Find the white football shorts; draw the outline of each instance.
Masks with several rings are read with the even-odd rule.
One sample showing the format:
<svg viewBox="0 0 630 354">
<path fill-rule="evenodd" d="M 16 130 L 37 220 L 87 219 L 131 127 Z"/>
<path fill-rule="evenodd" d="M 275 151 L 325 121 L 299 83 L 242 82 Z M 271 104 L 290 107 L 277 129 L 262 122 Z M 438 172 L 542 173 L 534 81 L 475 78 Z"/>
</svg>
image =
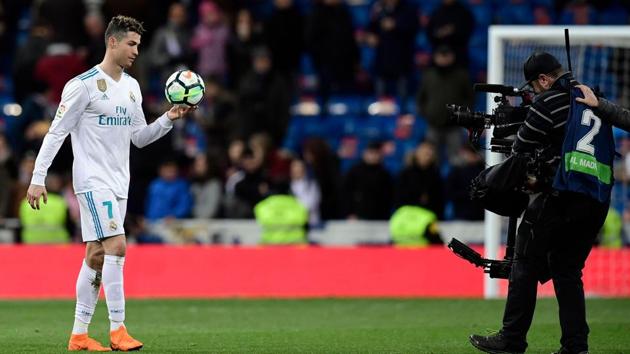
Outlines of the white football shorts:
<svg viewBox="0 0 630 354">
<path fill-rule="evenodd" d="M 123 226 L 126 213 L 127 203 L 127 199 L 117 198 L 111 190 L 99 190 L 76 194 L 80 205 L 81 227 L 82 237 L 84 242 L 93 241 L 100 241 L 108 237 L 125 234 Z"/>
</svg>

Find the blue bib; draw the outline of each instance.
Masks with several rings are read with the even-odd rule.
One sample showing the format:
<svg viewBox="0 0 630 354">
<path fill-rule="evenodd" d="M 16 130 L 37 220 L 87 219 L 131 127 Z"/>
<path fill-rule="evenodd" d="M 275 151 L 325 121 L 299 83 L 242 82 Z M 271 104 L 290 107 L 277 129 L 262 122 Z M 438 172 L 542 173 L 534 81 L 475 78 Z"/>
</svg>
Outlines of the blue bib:
<svg viewBox="0 0 630 354">
<path fill-rule="evenodd" d="M 571 91 L 569 118 L 566 125 L 565 136 L 562 149 L 562 158 L 553 183 L 553 189 L 581 193 L 606 204 L 610 202 L 611 192 L 614 180 L 612 167 L 615 154 L 615 144 L 611 124 L 603 121 L 595 115 L 590 107 L 582 103 L 575 101 L 575 97 L 583 97 L 581 90 L 573 87 Z"/>
</svg>

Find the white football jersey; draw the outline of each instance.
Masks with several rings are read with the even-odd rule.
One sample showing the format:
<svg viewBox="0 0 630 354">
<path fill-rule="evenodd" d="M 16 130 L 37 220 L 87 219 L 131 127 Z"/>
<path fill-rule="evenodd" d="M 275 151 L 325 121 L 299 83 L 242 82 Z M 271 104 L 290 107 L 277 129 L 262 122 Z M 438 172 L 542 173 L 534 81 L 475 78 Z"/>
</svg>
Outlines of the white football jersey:
<svg viewBox="0 0 630 354">
<path fill-rule="evenodd" d="M 109 189 L 119 198 L 127 198 L 130 177 L 129 168 L 130 142 L 139 147 L 144 147 L 169 132 L 174 123 L 164 114 L 148 126 L 142 109 L 142 96 L 138 82 L 124 72 L 118 83 L 96 66 L 69 81 L 64 87 L 60 104 L 50 128 L 44 140 L 36 160 L 31 184 L 44 185 L 48 169 L 67 135 L 70 134 L 74 157 L 73 166 L 73 183 L 75 194 L 104 189 Z"/>
</svg>

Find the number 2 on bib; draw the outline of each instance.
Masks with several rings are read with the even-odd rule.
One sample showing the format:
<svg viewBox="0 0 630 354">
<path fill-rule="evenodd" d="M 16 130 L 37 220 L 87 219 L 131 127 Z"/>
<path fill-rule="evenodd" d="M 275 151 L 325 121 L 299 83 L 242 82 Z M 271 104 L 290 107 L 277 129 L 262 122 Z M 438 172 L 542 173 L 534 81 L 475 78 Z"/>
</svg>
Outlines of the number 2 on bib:
<svg viewBox="0 0 630 354">
<path fill-rule="evenodd" d="M 591 126 L 591 121 L 593 121 L 593 125 L 588 133 L 583 136 L 577 143 L 576 150 L 593 155 L 595 155 L 595 147 L 591 144 L 594 138 L 599 132 L 601 125 L 601 119 L 594 114 L 591 109 L 584 110 L 582 115 L 581 124 L 587 126 Z"/>
</svg>

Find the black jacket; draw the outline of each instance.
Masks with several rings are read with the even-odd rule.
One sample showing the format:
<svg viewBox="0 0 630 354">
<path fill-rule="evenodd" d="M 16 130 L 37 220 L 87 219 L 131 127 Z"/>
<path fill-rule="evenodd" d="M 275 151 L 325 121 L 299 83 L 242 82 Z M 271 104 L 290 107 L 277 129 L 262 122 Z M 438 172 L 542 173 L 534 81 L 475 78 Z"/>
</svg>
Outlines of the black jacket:
<svg viewBox="0 0 630 354">
<path fill-rule="evenodd" d="M 599 104 L 595 111 L 596 115 L 603 120 L 611 124 L 616 127 L 620 128 L 630 133 L 630 110 L 624 108 L 603 98 L 598 98 Z"/>
<path fill-rule="evenodd" d="M 556 80 L 550 89 L 536 96 L 528 112 L 524 123 L 519 129 L 512 148 L 515 155 L 529 155 L 533 157 L 538 153 L 538 159 L 547 163 L 550 168 L 548 172 L 551 176 L 555 175 L 555 170 L 559 164 L 565 133 L 566 123 L 569 117 L 570 97 L 570 88 L 575 82 L 570 73 L 565 73 Z"/>
</svg>

